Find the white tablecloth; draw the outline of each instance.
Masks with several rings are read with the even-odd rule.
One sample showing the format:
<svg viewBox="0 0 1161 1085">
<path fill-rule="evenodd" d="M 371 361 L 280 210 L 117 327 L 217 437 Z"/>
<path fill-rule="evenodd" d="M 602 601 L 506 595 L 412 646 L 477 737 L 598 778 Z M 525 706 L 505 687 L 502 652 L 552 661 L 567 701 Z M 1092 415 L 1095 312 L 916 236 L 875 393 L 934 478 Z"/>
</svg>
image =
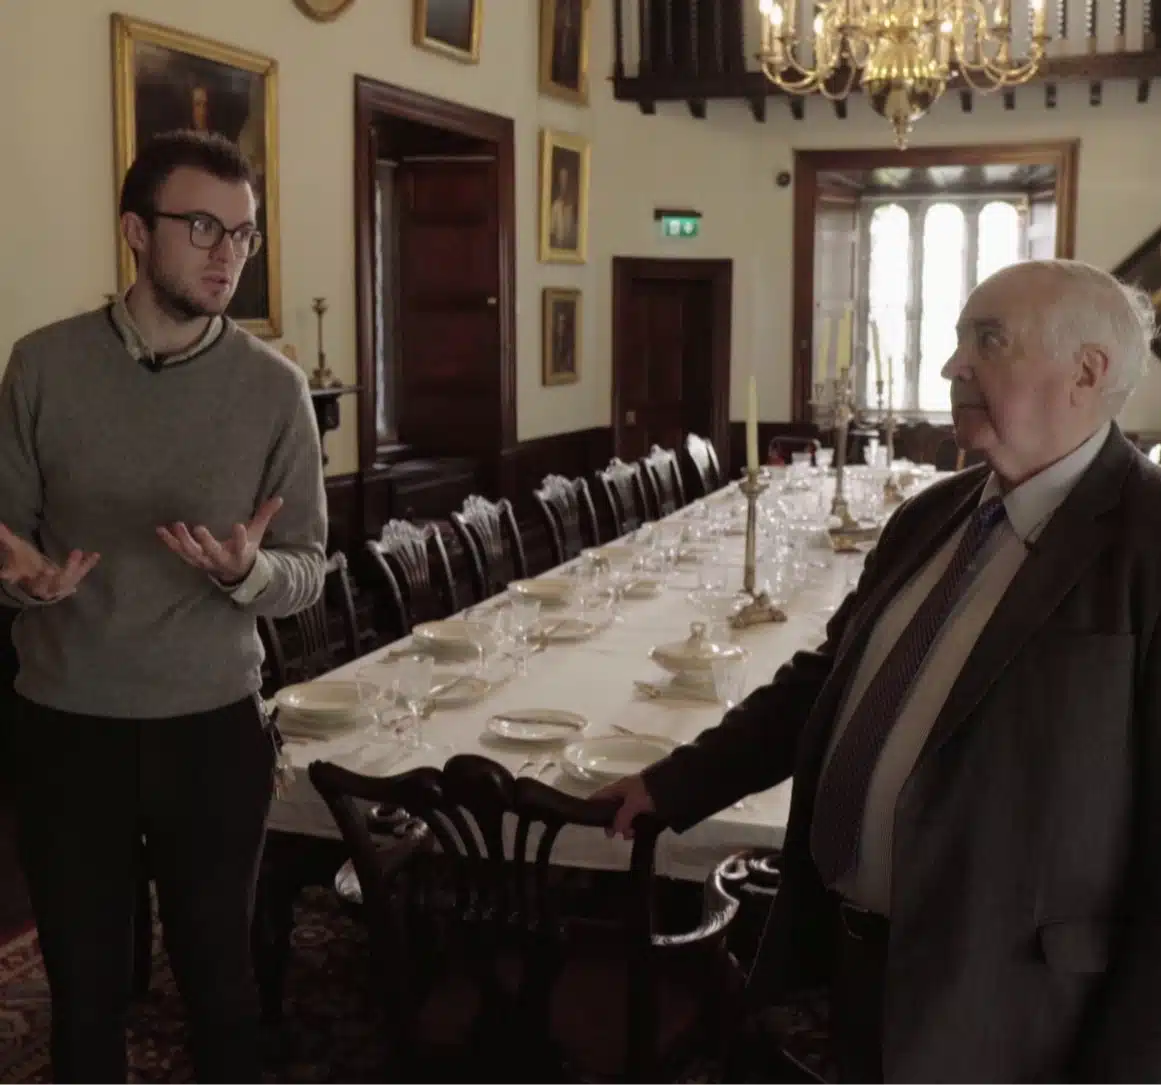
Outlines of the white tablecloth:
<svg viewBox="0 0 1161 1085">
<path fill-rule="evenodd" d="M 553 749 L 502 744 L 483 729 L 492 713 L 534 708 L 559 708 L 581 713 L 589 720 L 588 737 L 611 732 L 612 724 L 685 742 L 719 721 L 723 710 L 718 705 L 683 699 L 646 699 L 634 690 L 634 679 L 665 681 L 665 674 L 648 657 L 651 646 L 686 638 L 692 621 L 704 620 L 687 597 L 697 578 L 691 569 L 654 599 L 623 602 L 624 622 L 610 626 L 588 641 L 551 646 L 529 658 L 527 675 L 510 679 L 474 706 L 438 711 L 423 724 L 427 741 L 450 745 L 456 752 L 485 754 L 515 771 L 530 757 L 554 756 Z M 683 834 L 665 833 L 658 844 L 657 873 L 699 880 L 724 856 L 743 847 L 779 845 L 784 835 L 792 786 L 789 781 L 711 818 Z M 750 651 L 746 690 L 764 684 L 796 650 L 819 643 L 827 616 L 862 559 L 857 555 L 832 555 L 820 549 L 812 555 L 817 561 L 809 588 L 793 601 L 786 623 L 762 625 L 738 632 L 735 639 Z M 355 751 L 366 747 L 366 736 L 348 736 L 328 741 L 288 743 L 286 749 L 297 774 L 287 794 L 273 803 L 270 828 L 311 835 L 337 835 L 331 816 L 310 783 L 305 770 L 311 761 L 334 759 L 355 768 Z M 630 849 L 624 841 L 608 839 L 602 832 L 577 828 L 562 833 L 553 857 L 557 863 L 602 869 L 625 869 Z M 726 539 L 727 554 L 739 580 L 743 540 L 739 537 Z M 385 652 L 380 650 L 319 680 L 353 678 L 361 665 Z M 423 757 L 413 755 L 384 767 L 391 774 L 424 764 Z M 552 768 L 540 778 L 568 791 L 578 786 Z"/>
</svg>

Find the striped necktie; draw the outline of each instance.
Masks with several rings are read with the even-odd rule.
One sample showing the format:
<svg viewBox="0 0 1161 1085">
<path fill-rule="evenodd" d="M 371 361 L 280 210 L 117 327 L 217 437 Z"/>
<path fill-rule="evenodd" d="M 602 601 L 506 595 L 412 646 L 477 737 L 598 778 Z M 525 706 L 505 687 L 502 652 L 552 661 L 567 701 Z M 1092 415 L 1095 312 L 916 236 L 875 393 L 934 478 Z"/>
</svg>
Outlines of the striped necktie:
<svg viewBox="0 0 1161 1085">
<path fill-rule="evenodd" d="M 1004 519 L 1005 511 L 1001 497 L 993 497 L 980 504 L 970 517 L 957 548 L 945 572 L 930 591 L 872 679 L 850 717 L 824 771 L 816 798 L 811 829 L 811 851 L 824 883 L 831 887 L 857 865 L 857 854 L 870 780 L 882 749 L 914 681 L 936 637 L 958 601 L 973 562 L 994 528 Z"/>
</svg>

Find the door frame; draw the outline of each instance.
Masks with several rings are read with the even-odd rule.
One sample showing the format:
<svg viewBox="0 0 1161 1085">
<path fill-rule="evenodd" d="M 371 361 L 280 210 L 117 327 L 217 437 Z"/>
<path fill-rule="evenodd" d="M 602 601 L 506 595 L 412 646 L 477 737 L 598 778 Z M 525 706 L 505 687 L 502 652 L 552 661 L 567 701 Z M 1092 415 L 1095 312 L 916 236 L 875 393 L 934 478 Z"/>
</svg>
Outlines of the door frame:
<svg viewBox="0 0 1161 1085">
<path fill-rule="evenodd" d="M 355 153 L 354 170 L 355 204 L 356 330 L 358 386 L 358 445 L 360 470 L 366 472 L 374 466 L 379 453 L 375 413 L 376 376 L 374 350 L 375 282 L 374 263 L 376 225 L 372 205 L 377 154 L 376 125 L 381 120 L 402 119 L 480 139 L 494 145 L 497 171 L 499 287 L 498 291 L 500 388 L 499 407 L 500 448 L 493 450 L 497 460 L 488 474 L 500 473 L 517 441 L 517 388 L 514 125 L 512 119 L 420 93 L 411 89 L 355 75 Z"/>
<path fill-rule="evenodd" d="M 710 433 L 701 435 L 710 438 L 724 464 L 729 464 L 729 408 L 732 330 L 732 289 L 733 261 L 729 259 L 650 258 L 614 256 L 612 272 L 612 386 L 611 390 L 613 455 L 620 455 L 623 421 L 620 403 L 620 371 L 628 341 L 627 305 L 631 283 L 637 278 L 706 282 L 710 283 L 712 299 L 710 364 Z"/>
<path fill-rule="evenodd" d="M 1071 259 L 1075 249 L 1077 177 L 1080 140 L 1010 144 L 940 145 L 901 149 L 889 148 L 801 151 L 794 152 L 793 274 L 791 361 L 792 375 L 792 417 L 795 422 L 812 422 L 810 406 L 814 313 L 815 222 L 820 193 L 818 173 L 833 170 L 859 170 L 892 167 L 928 168 L 937 166 L 1018 165 L 1052 165 L 1056 172 L 1056 256 Z"/>
</svg>

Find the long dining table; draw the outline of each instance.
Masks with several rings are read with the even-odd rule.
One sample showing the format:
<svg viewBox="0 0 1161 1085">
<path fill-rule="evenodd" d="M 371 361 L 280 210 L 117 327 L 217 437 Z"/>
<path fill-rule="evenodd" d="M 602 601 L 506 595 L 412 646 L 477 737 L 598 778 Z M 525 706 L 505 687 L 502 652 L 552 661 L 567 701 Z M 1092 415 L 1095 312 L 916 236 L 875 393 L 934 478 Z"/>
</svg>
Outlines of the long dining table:
<svg viewBox="0 0 1161 1085">
<path fill-rule="evenodd" d="M 664 683 L 666 675 L 649 657 L 654 645 L 678 643 L 690 635 L 691 623 L 707 620 L 689 597 L 698 582 L 697 567 L 677 565 L 656 597 L 625 600 L 619 605 L 620 620 L 577 642 L 548 645 L 527 657 L 527 671 L 499 683 L 476 703 L 435 711 L 423 724 L 425 741 L 451 752 L 481 754 L 508 767 L 514 773 L 533 771 L 545 782 L 582 795 L 585 787 L 561 771 L 558 749 L 530 746 L 497 738 L 486 726 L 491 716 L 537 709 L 565 709 L 586 718 L 585 737 L 627 732 L 662 736 L 682 744 L 721 721 L 722 706 L 705 697 L 642 695 L 638 682 Z M 786 620 L 732 631 L 732 640 L 746 649 L 745 693 L 768 681 L 796 650 L 820 643 L 828 617 L 859 571 L 864 555 L 830 553 L 823 531 L 809 558 L 810 574 L 785 605 Z M 306 770 L 313 760 L 330 760 L 364 773 L 386 775 L 437 762 L 431 751 L 410 751 L 394 740 L 376 739 L 363 729 L 331 738 L 287 741 L 286 749 L 294 774 L 287 790 L 273 803 L 268 826 L 284 832 L 332 837 L 338 834 L 330 813 L 310 783 Z M 786 825 L 793 782 L 787 781 L 717 814 L 682 834 L 664 833 L 657 844 L 656 871 L 663 876 L 700 881 L 727 855 L 742 848 L 780 845 Z M 628 866 L 629 844 L 592 829 L 571 828 L 562 833 L 553 855 L 557 864 L 617 871 Z M 413 641 L 405 639 L 319 677 L 316 681 L 355 680 L 370 662 L 394 658 Z M 741 531 L 729 531 L 716 543 L 715 561 L 727 564 L 731 583 L 740 584 L 744 541 Z M 682 522 L 704 518 L 706 509 L 694 502 L 667 519 Z M 732 487 L 702 500 L 712 503 L 741 502 Z M 573 568 L 548 570 L 545 578 L 573 573 Z"/>
</svg>

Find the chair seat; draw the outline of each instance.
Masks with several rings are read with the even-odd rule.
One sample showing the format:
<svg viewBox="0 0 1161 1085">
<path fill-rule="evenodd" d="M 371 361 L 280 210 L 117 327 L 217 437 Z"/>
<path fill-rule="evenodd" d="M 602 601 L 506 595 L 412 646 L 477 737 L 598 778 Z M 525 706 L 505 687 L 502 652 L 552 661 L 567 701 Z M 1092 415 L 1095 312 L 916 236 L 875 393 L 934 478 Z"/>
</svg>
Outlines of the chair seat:
<svg viewBox="0 0 1161 1085">
<path fill-rule="evenodd" d="M 567 962 L 553 990 L 550 1003 L 550 1034 L 561 1047 L 569 1063 L 586 1072 L 604 1077 L 624 1076 L 627 1055 L 627 1017 L 629 966 L 623 954 L 612 945 L 576 956 Z M 661 1064 L 692 1034 L 704 1012 L 703 998 L 693 985 L 684 983 L 682 977 L 663 975 L 657 976 L 655 989 L 657 1034 L 655 1051 Z"/>
</svg>

